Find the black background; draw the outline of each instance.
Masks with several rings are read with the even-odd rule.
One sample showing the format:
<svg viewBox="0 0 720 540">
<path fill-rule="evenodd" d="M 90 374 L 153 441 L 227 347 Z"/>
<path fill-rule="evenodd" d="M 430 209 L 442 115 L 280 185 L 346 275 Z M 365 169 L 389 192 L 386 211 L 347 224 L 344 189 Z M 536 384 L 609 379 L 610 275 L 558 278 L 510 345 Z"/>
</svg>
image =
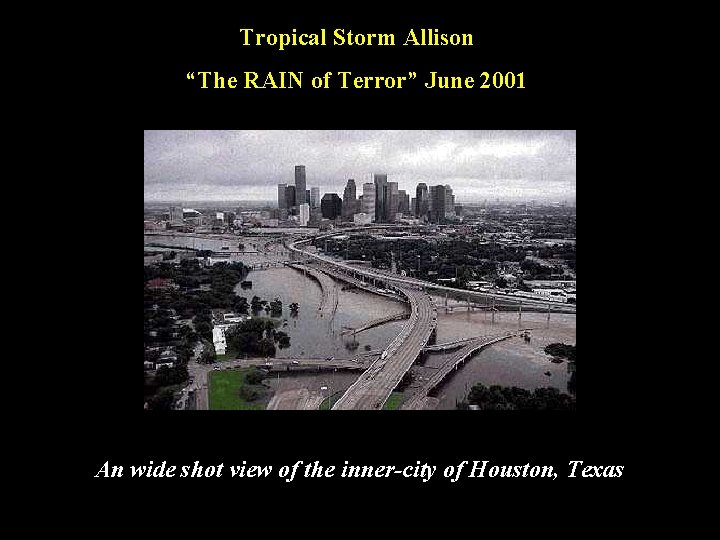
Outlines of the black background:
<svg viewBox="0 0 720 540">
<path fill-rule="evenodd" d="M 421 497 L 447 490 L 462 497 L 519 496 L 526 501 L 570 500 L 579 492 L 611 492 L 615 502 L 629 494 L 627 487 L 642 474 L 635 446 L 645 427 L 633 411 L 631 385 L 620 364 L 629 363 L 634 353 L 621 330 L 611 339 L 622 355 L 607 351 L 610 326 L 622 325 L 607 294 L 591 284 L 602 279 L 603 265 L 613 263 L 598 248 L 608 236 L 620 233 L 602 217 L 612 203 L 606 184 L 614 172 L 605 159 L 608 143 L 601 92 L 590 91 L 593 58 L 582 26 L 554 13 L 496 13 L 485 9 L 390 17 L 381 9 L 362 5 L 341 15 L 310 17 L 271 8 L 264 16 L 223 11 L 187 14 L 145 13 L 123 30 L 120 64 L 112 67 L 113 86 L 87 102 L 85 145 L 90 147 L 88 170 L 103 171 L 91 181 L 93 196 L 107 202 L 96 225 L 107 225 L 99 236 L 88 232 L 87 241 L 101 243 L 93 253 L 94 270 L 77 276 L 87 299 L 79 306 L 71 290 L 67 300 L 87 321 L 85 346 L 95 360 L 80 370 L 81 387 L 73 392 L 80 421 L 73 453 L 77 474 L 87 477 L 100 498 L 131 490 L 132 496 L 173 497 L 206 504 L 221 490 L 242 500 L 287 494 L 296 502 L 374 504 L 358 491 L 360 487 L 390 504 L 403 492 Z M 484 413 L 455 411 L 394 412 L 143 412 L 137 357 L 141 354 L 140 268 L 133 255 L 139 246 L 139 230 L 134 234 L 131 221 L 140 216 L 141 192 L 140 141 L 145 129 L 577 129 L 580 157 L 577 191 L 580 210 L 580 266 L 584 285 L 580 317 L 581 369 L 577 413 Z M 306 88 L 289 90 L 201 90 L 198 82 L 185 79 L 188 71 L 218 71 L 241 78 L 244 71 L 302 71 L 309 75 L 351 70 L 354 75 L 402 75 L 415 70 L 421 81 L 427 72 L 476 77 L 481 71 L 525 72 L 526 90 L 425 90 L 418 80 L 403 90 L 312 89 L 305 78 Z M 115 465 L 144 464 L 150 460 L 172 464 L 269 464 L 277 467 L 297 461 L 405 466 L 421 461 L 439 467 L 432 481 L 425 484 L 416 479 L 298 479 L 288 484 L 274 476 L 264 480 L 212 479 L 92 479 L 106 460 Z M 315 31 L 344 28 L 359 32 L 394 33 L 401 43 L 410 28 L 437 28 L 442 32 L 473 33 L 474 47 L 290 47 L 281 53 L 274 47 L 242 47 L 239 27 L 264 32 Z M 441 469 L 464 460 L 486 460 L 494 464 L 552 464 L 560 474 L 558 480 L 463 479 L 455 485 L 442 478 Z M 568 461 L 577 459 L 593 465 L 625 465 L 622 479 L 568 479 Z"/>
</svg>

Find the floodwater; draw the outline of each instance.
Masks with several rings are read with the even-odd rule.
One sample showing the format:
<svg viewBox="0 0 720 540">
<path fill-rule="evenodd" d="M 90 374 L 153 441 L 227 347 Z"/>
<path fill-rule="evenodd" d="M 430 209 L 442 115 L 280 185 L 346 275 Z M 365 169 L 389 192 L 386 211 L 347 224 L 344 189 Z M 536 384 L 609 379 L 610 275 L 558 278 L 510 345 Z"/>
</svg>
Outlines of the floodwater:
<svg viewBox="0 0 720 540">
<path fill-rule="evenodd" d="M 377 295 L 357 290 L 340 290 L 336 314 L 331 320 L 331 308 L 318 312 L 322 297 L 320 285 L 301 271 L 284 267 L 249 272 L 246 279 L 254 282 L 251 289 L 236 288 L 236 293 L 247 298 L 249 303 L 254 295 L 269 301 L 279 297 L 283 304 L 283 317 L 277 320 L 283 321 L 279 329 L 285 331 L 290 337 L 290 347 L 282 350 L 278 348 L 276 356 L 284 358 L 325 358 L 332 356 L 339 358 L 351 358 L 366 351 L 366 345 L 372 350 L 382 349 L 398 334 L 404 321 L 395 321 L 362 332 L 353 337 L 340 335 L 344 327 L 356 328 L 372 320 L 406 310 L 405 305 Z M 288 304 L 296 302 L 300 305 L 297 317 L 292 317 Z M 345 346 L 357 341 L 358 347 L 353 351 Z M 346 287 L 339 282 L 335 282 L 337 287 Z"/>
<path fill-rule="evenodd" d="M 531 390 L 538 387 L 553 386 L 566 393 L 569 376 L 566 362 L 553 364 L 543 350 L 546 345 L 556 342 L 576 344 L 576 315 L 551 313 L 549 323 L 547 314 L 523 311 L 520 323 L 517 312 L 495 312 L 494 321 L 491 312 L 456 308 L 450 313 L 445 313 L 442 297 L 435 297 L 438 310 L 437 344 L 475 336 L 497 334 L 531 327 L 531 340 L 528 344 L 519 336 L 486 347 L 462 366 L 439 387 L 436 409 L 455 409 L 457 401 L 463 400 L 474 384 L 517 386 Z M 276 357 L 349 358 L 366 351 L 366 345 L 372 350 L 383 349 L 399 332 L 405 321 L 393 321 L 363 332 L 354 337 L 340 335 L 344 327 L 358 327 L 372 320 L 407 310 L 405 304 L 363 291 L 348 289 L 346 284 L 335 282 L 340 289 L 337 310 L 332 318 L 330 307 L 321 313 L 318 309 L 322 299 L 321 288 L 317 282 L 300 271 L 286 267 L 250 271 L 246 279 L 253 281 L 252 289 L 243 289 L 238 285 L 236 292 L 250 301 L 255 294 L 268 302 L 277 297 L 284 303 L 279 329 L 289 334 L 291 344 L 289 348 L 277 351 Z M 270 240 L 256 237 L 239 237 L 229 240 L 145 235 L 145 242 L 218 251 L 224 246 L 236 251 L 238 242 L 242 242 L 247 250 L 258 250 L 258 253 L 233 255 L 232 259 L 249 265 L 287 260 L 283 245 L 272 244 L 266 249 L 265 244 Z M 312 393 L 317 393 L 322 385 L 331 388 L 333 393 L 349 386 L 359 375 L 349 372 L 325 372 L 280 378 L 280 391 L 298 389 L 304 385 Z M 431 354 L 425 366 L 438 365 L 445 356 Z M 293 301 L 300 305 L 297 317 L 291 317 L 289 306 Z M 412 367 L 416 375 L 430 373 L 430 368 Z M 359 345 L 353 351 L 345 346 L 355 341 Z M 276 386 L 278 381 L 267 381 Z"/>
<path fill-rule="evenodd" d="M 566 393 L 569 376 L 567 362 L 553 364 L 543 350 L 546 345 L 556 342 L 576 345 L 576 314 L 551 314 L 549 324 L 546 313 L 523 312 L 519 327 L 517 312 L 496 312 L 493 324 L 492 313 L 478 311 L 470 312 L 464 311 L 445 314 L 443 309 L 438 309 L 438 320 L 437 343 L 443 343 L 474 336 L 498 334 L 523 328 L 530 328 L 531 341 L 527 343 L 519 336 L 492 345 L 480 351 L 464 364 L 439 387 L 437 409 L 454 409 L 457 401 L 463 400 L 473 385 L 479 382 L 487 385 L 516 386 L 530 390 L 540 387 L 555 387 Z M 426 362 L 426 366 L 438 365 L 445 356 L 432 354 Z M 419 374 L 426 370 L 412 368 Z"/>
<path fill-rule="evenodd" d="M 227 254 L 227 260 L 231 262 L 239 261 L 251 265 L 259 263 L 270 263 L 279 260 L 287 260 L 286 252 L 281 244 L 272 243 L 266 250 L 264 246 L 275 239 L 253 236 L 235 236 L 226 239 L 165 235 L 144 235 L 144 243 L 147 250 L 162 250 L 151 246 L 147 244 L 160 244 L 164 246 L 176 246 L 180 248 L 186 248 L 215 251 L 221 253 L 225 251 L 238 251 L 238 244 L 243 243 L 245 251 L 257 251 L 257 253 Z"/>
</svg>

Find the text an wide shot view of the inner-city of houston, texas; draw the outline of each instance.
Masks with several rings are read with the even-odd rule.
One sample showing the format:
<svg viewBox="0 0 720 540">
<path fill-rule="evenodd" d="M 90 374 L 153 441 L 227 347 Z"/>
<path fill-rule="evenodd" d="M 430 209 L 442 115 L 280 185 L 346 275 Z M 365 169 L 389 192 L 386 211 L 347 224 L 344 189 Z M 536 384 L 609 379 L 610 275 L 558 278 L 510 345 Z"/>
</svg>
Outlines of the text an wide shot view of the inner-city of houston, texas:
<svg viewBox="0 0 720 540">
<path fill-rule="evenodd" d="M 403 190 L 385 174 L 368 173 L 366 182 L 347 179 L 342 193 L 324 193 L 309 184 L 307 167 L 298 164 L 277 187 L 276 202 L 145 202 L 144 263 L 145 409 L 213 410 L 570 409 L 575 409 L 576 251 L 575 198 L 553 201 L 456 201 L 452 186 L 418 183 Z"/>
</svg>

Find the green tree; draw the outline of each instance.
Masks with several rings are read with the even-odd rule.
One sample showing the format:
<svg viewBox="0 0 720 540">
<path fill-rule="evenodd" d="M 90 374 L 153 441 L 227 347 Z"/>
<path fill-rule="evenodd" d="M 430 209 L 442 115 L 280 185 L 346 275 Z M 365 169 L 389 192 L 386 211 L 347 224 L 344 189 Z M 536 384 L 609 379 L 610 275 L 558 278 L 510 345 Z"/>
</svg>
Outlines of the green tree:
<svg viewBox="0 0 720 540">
<path fill-rule="evenodd" d="M 152 397 L 148 401 L 148 408 L 152 410 L 172 410 L 175 399 L 174 392 L 171 388 L 164 388 L 160 390 Z"/>
<path fill-rule="evenodd" d="M 254 385 L 261 384 L 266 377 L 266 373 L 261 370 L 257 369 L 252 369 L 247 372 L 245 376 L 245 380 L 247 384 Z"/>
<path fill-rule="evenodd" d="M 198 363 L 205 364 L 211 364 L 217 362 L 217 356 L 214 344 L 208 341 L 205 341 L 203 350 L 198 360 Z"/>
</svg>

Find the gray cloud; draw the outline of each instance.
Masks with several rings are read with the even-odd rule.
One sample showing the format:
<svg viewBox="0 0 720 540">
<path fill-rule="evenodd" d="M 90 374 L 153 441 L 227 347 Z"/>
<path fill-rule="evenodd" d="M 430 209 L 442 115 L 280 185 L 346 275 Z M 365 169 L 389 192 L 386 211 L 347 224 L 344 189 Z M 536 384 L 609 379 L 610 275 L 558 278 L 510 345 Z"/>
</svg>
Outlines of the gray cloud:
<svg viewBox="0 0 720 540">
<path fill-rule="evenodd" d="M 348 178 L 354 178 L 357 185 L 370 180 L 374 172 L 388 173 L 388 181 L 399 181 L 399 188 L 414 194 L 416 183 L 451 184 L 458 202 L 471 202 L 495 197 L 546 200 L 574 199 L 576 178 L 576 133 L 572 131 L 335 131 L 320 130 L 300 131 L 266 130 L 262 131 L 144 131 L 144 184 L 146 201 L 177 200 L 275 200 L 278 183 L 293 183 L 294 165 L 303 164 L 307 169 L 307 187 L 318 186 L 322 192 L 336 192 L 340 194 Z"/>
</svg>

